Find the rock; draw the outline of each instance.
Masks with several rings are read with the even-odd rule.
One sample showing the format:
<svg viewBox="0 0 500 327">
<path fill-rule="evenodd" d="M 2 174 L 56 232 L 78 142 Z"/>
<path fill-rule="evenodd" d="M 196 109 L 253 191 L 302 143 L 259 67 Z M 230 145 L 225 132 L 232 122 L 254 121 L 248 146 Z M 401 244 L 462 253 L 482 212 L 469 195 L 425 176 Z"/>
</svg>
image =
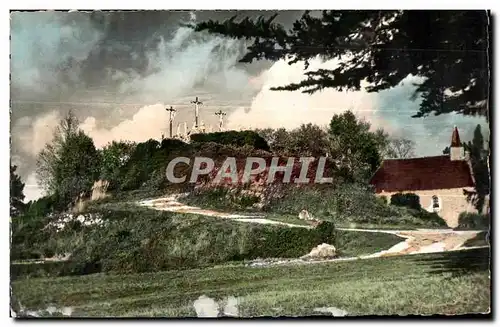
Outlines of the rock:
<svg viewBox="0 0 500 327">
<path fill-rule="evenodd" d="M 312 216 L 308 213 L 308 211 L 304 209 L 300 212 L 298 217 L 300 218 L 298 219 L 305 220 L 313 220 Z"/>
<path fill-rule="evenodd" d="M 197 317 L 214 317 L 214 318 L 218 317 L 219 311 L 219 307 L 216 301 L 204 295 L 201 295 L 193 304 L 194 307 L 197 315 Z"/>
<path fill-rule="evenodd" d="M 109 186 L 109 181 L 103 180 L 99 180 L 94 183 L 94 184 L 92 188 L 91 201 L 93 201 L 101 199 L 108 197 L 107 190 Z"/>
<path fill-rule="evenodd" d="M 47 307 L 46 311 L 51 315 L 57 312 L 58 311 L 56 307 L 52 306 L 48 306 L 50 307 Z"/>
<path fill-rule="evenodd" d="M 64 307 L 61 311 L 61 313 L 65 316 L 71 316 L 73 312 L 73 308 L 69 307 Z"/>
<path fill-rule="evenodd" d="M 333 245 L 325 244 L 327 243 L 323 243 L 312 249 L 310 253 L 300 258 L 305 259 L 321 259 L 332 258 L 336 257 L 336 249 Z"/>
<path fill-rule="evenodd" d="M 233 317 L 238 317 L 239 315 L 238 304 L 239 306 L 238 299 L 232 296 L 231 296 L 227 298 L 226 304 L 224 308 L 223 314 L 226 316 Z"/>
<path fill-rule="evenodd" d="M 348 315 L 348 312 L 344 310 L 334 307 L 322 307 L 320 308 L 315 308 L 314 311 L 316 312 L 325 313 L 329 313 L 333 316 L 338 317 L 342 317 Z"/>
</svg>

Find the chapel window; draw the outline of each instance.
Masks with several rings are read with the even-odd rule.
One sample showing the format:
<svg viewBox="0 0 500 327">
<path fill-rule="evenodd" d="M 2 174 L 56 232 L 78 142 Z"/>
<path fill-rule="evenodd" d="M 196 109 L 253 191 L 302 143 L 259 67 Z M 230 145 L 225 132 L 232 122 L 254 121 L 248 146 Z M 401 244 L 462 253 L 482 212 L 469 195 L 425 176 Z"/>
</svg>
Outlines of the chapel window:
<svg viewBox="0 0 500 327">
<path fill-rule="evenodd" d="M 438 210 L 440 209 L 439 198 L 435 195 L 433 196 L 432 197 L 432 209 L 434 210 Z"/>
</svg>

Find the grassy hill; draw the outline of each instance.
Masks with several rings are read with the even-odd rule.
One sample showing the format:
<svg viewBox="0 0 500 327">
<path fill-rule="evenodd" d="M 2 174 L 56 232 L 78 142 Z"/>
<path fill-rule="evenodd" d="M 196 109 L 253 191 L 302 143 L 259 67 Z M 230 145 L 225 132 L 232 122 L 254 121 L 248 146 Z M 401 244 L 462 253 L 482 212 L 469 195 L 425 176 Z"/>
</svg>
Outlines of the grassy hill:
<svg viewBox="0 0 500 327">
<path fill-rule="evenodd" d="M 313 248 L 322 243 L 334 245 L 342 256 L 369 254 L 389 248 L 404 239 L 390 234 L 357 233 L 335 230 L 333 223 L 326 222 L 314 229 L 298 228 L 291 228 L 283 226 L 255 224 L 189 214 L 174 213 L 143 208 L 130 203 L 109 202 L 95 205 L 89 209 L 89 214 L 99 215 L 103 222 L 103 226 L 86 226 L 77 221 L 68 224 L 61 231 L 45 229 L 42 235 L 37 235 L 39 242 L 14 247 L 13 252 L 35 252 L 39 249 L 55 254 L 71 253 L 70 262 L 58 271 L 51 268 L 51 274 L 84 274 L 100 272 L 129 273 L 205 267 L 228 262 L 238 262 L 260 258 L 296 258 L 306 254 Z"/>
</svg>

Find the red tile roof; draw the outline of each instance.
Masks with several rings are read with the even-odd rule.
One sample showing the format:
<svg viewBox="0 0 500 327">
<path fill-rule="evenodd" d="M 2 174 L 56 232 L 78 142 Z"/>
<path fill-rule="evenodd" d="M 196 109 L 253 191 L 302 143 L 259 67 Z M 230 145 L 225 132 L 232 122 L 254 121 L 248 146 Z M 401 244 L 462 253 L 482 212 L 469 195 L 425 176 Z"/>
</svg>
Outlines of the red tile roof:
<svg viewBox="0 0 500 327">
<path fill-rule="evenodd" d="M 370 180 L 370 184 L 374 186 L 377 193 L 384 191 L 387 192 L 410 191 L 424 190 L 445 189 L 467 187 L 475 186 L 473 180 L 469 166 L 466 161 L 451 161 L 448 155 L 427 157 L 409 159 L 386 159 Z"/>
</svg>

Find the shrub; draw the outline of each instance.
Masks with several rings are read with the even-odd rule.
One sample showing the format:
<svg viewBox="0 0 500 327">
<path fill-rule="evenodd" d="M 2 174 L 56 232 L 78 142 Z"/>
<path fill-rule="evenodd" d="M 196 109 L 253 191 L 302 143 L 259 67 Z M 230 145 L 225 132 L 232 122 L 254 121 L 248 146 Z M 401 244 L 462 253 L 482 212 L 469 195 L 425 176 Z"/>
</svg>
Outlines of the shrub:
<svg viewBox="0 0 500 327">
<path fill-rule="evenodd" d="M 483 214 L 466 212 L 462 212 L 459 216 L 457 229 L 463 229 L 484 230 L 488 230 L 490 227 L 490 216 L 487 214 Z"/>
<path fill-rule="evenodd" d="M 191 156 L 191 146 L 179 140 L 168 139 L 161 142 L 151 139 L 145 142 L 137 144 L 131 154 L 130 158 L 120 170 L 119 177 L 120 182 L 119 189 L 121 191 L 137 190 L 143 187 L 150 189 L 160 189 L 166 187 L 165 169 L 172 158 L 179 156 Z M 177 165 L 176 168 L 182 165 Z"/>
<path fill-rule="evenodd" d="M 88 230 L 84 240 L 73 252 L 71 274 L 80 274 L 98 271 L 120 273 L 147 272 L 152 271 L 201 267 L 232 261 L 247 260 L 259 258 L 290 258 L 302 256 L 321 243 L 335 244 L 335 231 L 332 223 L 325 222 L 315 229 L 293 228 L 278 226 L 242 223 L 215 218 L 211 218 L 148 210 L 138 211 L 111 211 L 103 216 L 109 223 L 103 228 Z"/>
<path fill-rule="evenodd" d="M 270 151 L 269 146 L 263 137 L 258 134 L 257 132 L 248 130 L 249 131 L 230 131 L 220 132 L 201 134 L 194 134 L 190 136 L 191 142 L 203 143 L 212 142 L 225 145 L 232 145 L 238 147 L 242 147 L 246 145 L 253 147 L 254 149 L 258 149 L 266 151 Z"/>
<path fill-rule="evenodd" d="M 414 217 L 419 219 L 430 226 L 435 227 L 440 227 L 440 226 L 444 227 L 448 226 L 445 220 L 435 212 L 429 212 L 421 208 L 419 209 L 409 209 L 408 212 Z"/>
<path fill-rule="evenodd" d="M 26 206 L 27 207 L 24 217 L 41 217 L 45 216 L 51 212 L 58 211 L 63 208 L 59 199 L 57 195 L 49 195 L 51 196 L 46 196 L 33 201 L 28 202 Z"/>
<path fill-rule="evenodd" d="M 120 171 L 125 165 L 129 159 L 135 148 L 135 144 L 131 142 L 120 141 L 120 142 L 113 141 L 105 146 L 101 151 L 100 179 L 105 180 L 109 182 L 108 190 L 112 190 L 116 188 L 119 184 Z"/>
<path fill-rule="evenodd" d="M 45 244 L 50 238 L 50 233 L 44 229 L 47 219 L 42 217 L 24 216 L 14 217 L 11 226 L 11 260 L 37 259 L 43 257 L 44 257 L 44 249 L 38 244 Z"/>
<path fill-rule="evenodd" d="M 343 184 L 336 187 L 329 185 L 299 188 L 292 186 L 285 189 L 283 197 L 271 200 L 269 205 L 265 207 L 266 211 L 290 214 L 298 214 L 301 210 L 305 209 L 318 218 L 328 220 L 334 218 L 338 221 L 343 221 L 349 218 L 364 219 L 371 220 L 378 216 L 391 216 L 398 215 L 397 211 L 385 205 L 365 186 L 356 184 Z"/>
<path fill-rule="evenodd" d="M 400 206 L 406 207 L 414 209 L 421 209 L 420 201 L 419 196 L 413 193 L 397 193 L 391 196 L 391 205 Z"/>
<path fill-rule="evenodd" d="M 446 226 L 446 222 L 435 213 L 429 213 L 421 209 L 412 209 L 405 207 L 389 206 L 366 187 L 362 185 L 345 183 L 335 187 L 329 186 L 316 186 L 304 188 L 287 187 L 282 197 L 270 201 L 269 205 L 265 206 L 264 210 L 269 212 L 296 216 L 301 210 L 305 209 L 317 219 L 329 221 L 333 221 L 338 225 L 348 226 L 353 225 L 373 225 L 377 226 L 386 225 L 412 227 L 435 227 Z"/>
<path fill-rule="evenodd" d="M 66 274 L 64 272 L 70 264 L 69 262 L 61 261 L 54 261 L 41 263 L 36 262 L 32 263 L 14 263 L 10 265 L 10 271 L 11 279 L 14 280 L 28 277 L 32 278 L 43 277 L 53 277 L 62 275 Z"/>
</svg>

